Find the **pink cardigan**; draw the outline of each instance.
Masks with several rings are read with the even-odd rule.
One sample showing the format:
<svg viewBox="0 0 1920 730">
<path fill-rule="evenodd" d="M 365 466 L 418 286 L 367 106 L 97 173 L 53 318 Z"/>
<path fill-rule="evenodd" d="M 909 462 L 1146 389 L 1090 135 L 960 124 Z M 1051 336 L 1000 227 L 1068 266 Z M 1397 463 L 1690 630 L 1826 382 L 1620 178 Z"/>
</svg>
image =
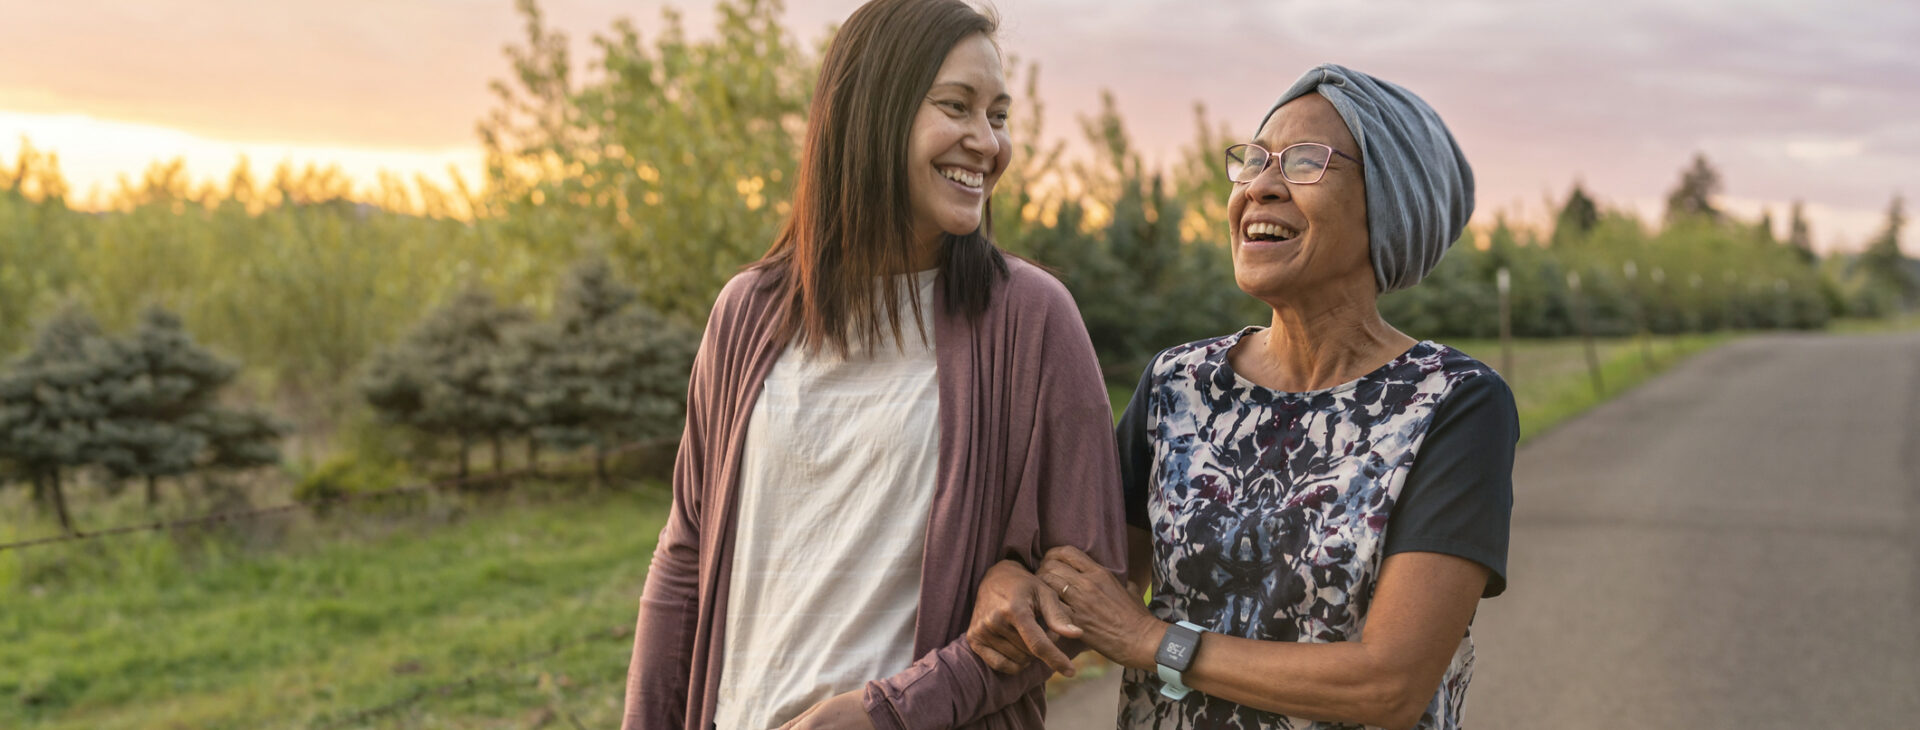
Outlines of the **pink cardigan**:
<svg viewBox="0 0 1920 730">
<path fill-rule="evenodd" d="M 918 661 L 898 674 L 867 683 L 864 703 L 876 728 L 1043 728 L 1045 667 L 1037 661 L 1019 676 L 994 674 L 967 646 L 964 637 L 977 587 L 992 564 L 1013 557 L 1034 566 L 1050 547 L 1073 544 L 1118 573 L 1124 566 L 1123 520 L 1110 406 L 1091 343 L 1071 297 L 1059 282 L 1032 264 L 1008 256 L 1010 276 L 998 284 L 990 307 L 977 321 L 946 313 L 938 292 L 932 311 L 938 372 L 940 440 L 938 482 L 929 520 L 914 644 Z M 629 730 L 705 730 L 713 726 L 719 684 L 735 520 L 733 500 L 749 417 L 765 376 L 786 346 L 772 337 L 776 303 L 762 271 L 738 275 L 723 289 L 712 311 L 690 381 L 688 414 L 673 477 L 673 504 L 645 579 L 627 685 L 624 727 Z"/>
</svg>

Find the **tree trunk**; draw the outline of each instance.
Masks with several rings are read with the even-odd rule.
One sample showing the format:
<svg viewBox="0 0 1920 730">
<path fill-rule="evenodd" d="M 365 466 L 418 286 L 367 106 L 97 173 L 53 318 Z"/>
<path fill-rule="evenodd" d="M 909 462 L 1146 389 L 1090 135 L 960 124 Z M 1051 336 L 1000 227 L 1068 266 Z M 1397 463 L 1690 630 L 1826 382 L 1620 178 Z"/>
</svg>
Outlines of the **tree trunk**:
<svg viewBox="0 0 1920 730">
<path fill-rule="evenodd" d="M 461 436 L 459 442 L 459 454 L 457 478 L 458 488 L 463 489 L 467 488 L 466 481 L 469 475 L 470 440 L 465 436 Z"/>
<path fill-rule="evenodd" d="M 145 494 L 147 507 L 151 509 L 157 504 L 157 477 L 150 474 L 145 477 L 146 485 L 146 489 Z"/>
<path fill-rule="evenodd" d="M 60 473 L 57 468 L 52 471 L 50 482 L 51 486 L 50 495 L 59 521 L 64 532 L 72 535 L 75 531 L 63 497 Z"/>
<path fill-rule="evenodd" d="M 526 443 L 526 470 L 530 476 L 539 476 L 539 466 L 540 444 L 538 439 L 532 435 L 528 435 Z"/>
<path fill-rule="evenodd" d="M 495 432 L 491 437 L 491 444 L 493 472 L 496 478 L 494 484 L 496 488 L 501 486 L 499 478 L 505 475 L 505 452 L 504 437 L 500 434 Z"/>
</svg>

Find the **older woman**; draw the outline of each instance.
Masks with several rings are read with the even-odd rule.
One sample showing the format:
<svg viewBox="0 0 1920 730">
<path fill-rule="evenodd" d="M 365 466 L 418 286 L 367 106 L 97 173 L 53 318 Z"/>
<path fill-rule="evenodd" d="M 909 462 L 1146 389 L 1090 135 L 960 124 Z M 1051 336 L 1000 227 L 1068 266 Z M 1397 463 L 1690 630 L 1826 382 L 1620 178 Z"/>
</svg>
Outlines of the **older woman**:
<svg viewBox="0 0 1920 730">
<path fill-rule="evenodd" d="M 1313 721 L 1399 728 L 1457 728 L 1474 661 L 1469 627 L 1479 599 L 1503 592 L 1517 415 L 1510 391 L 1495 371 L 1454 349 L 1405 336 L 1383 320 L 1375 305 L 1380 294 L 1417 284 L 1460 233 L 1473 208 L 1471 171 L 1450 133 L 1429 105 L 1399 86 L 1332 64 L 1308 71 L 1273 107 L 1251 142 L 1227 149 L 1233 262 L 1238 286 L 1272 306 L 1271 324 L 1168 349 L 1152 360 L 1117 428 L 1129 529 L 1131 587 L 1072 548 L 1053 549 L 1035 577 L 1009 561 L 996 566 L 983 587 L 969 639 L 988 664 L 1005 671 L 1057 653 L 1032 623 L 1036 609 L 1059 636 L 1076 637 L 1126 668 L 1120 726 L 1131 728 L 1301 728 Z"/>
</svg>

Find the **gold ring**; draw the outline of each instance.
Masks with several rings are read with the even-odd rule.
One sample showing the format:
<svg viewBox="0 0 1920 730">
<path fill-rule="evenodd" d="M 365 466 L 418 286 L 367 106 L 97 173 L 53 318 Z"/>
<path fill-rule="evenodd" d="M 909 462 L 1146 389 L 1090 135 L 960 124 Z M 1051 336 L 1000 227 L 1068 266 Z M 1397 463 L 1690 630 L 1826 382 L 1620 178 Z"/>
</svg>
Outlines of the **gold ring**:
<svg viewBox="0 0 1920 730">
<path fill-rule="evenodd" d="M 1061 587 L 1060 593 L 1060 597 L 1063 601 L 1067 598 L 1067 594 L 1071 587 L 1071 584 L 1066 584 Z"/>
</svg>

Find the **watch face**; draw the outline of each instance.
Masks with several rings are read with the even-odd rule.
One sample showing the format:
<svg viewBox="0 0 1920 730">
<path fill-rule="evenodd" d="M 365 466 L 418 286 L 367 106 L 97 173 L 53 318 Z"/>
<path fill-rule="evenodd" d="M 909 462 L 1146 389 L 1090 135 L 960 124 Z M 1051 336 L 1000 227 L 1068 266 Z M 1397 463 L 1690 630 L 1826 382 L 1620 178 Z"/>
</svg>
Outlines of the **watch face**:
<svg viewBox="0 0 1920 730">
<path fill-rule="evenodd" d="M 1156 663 L 1183 673 L 1190 666 L 1193 654 L 1199 639 L 1199 633 L 1191 629 L 1177 625 L 1169 628 L 1156 654 Z"/>
</svg>

